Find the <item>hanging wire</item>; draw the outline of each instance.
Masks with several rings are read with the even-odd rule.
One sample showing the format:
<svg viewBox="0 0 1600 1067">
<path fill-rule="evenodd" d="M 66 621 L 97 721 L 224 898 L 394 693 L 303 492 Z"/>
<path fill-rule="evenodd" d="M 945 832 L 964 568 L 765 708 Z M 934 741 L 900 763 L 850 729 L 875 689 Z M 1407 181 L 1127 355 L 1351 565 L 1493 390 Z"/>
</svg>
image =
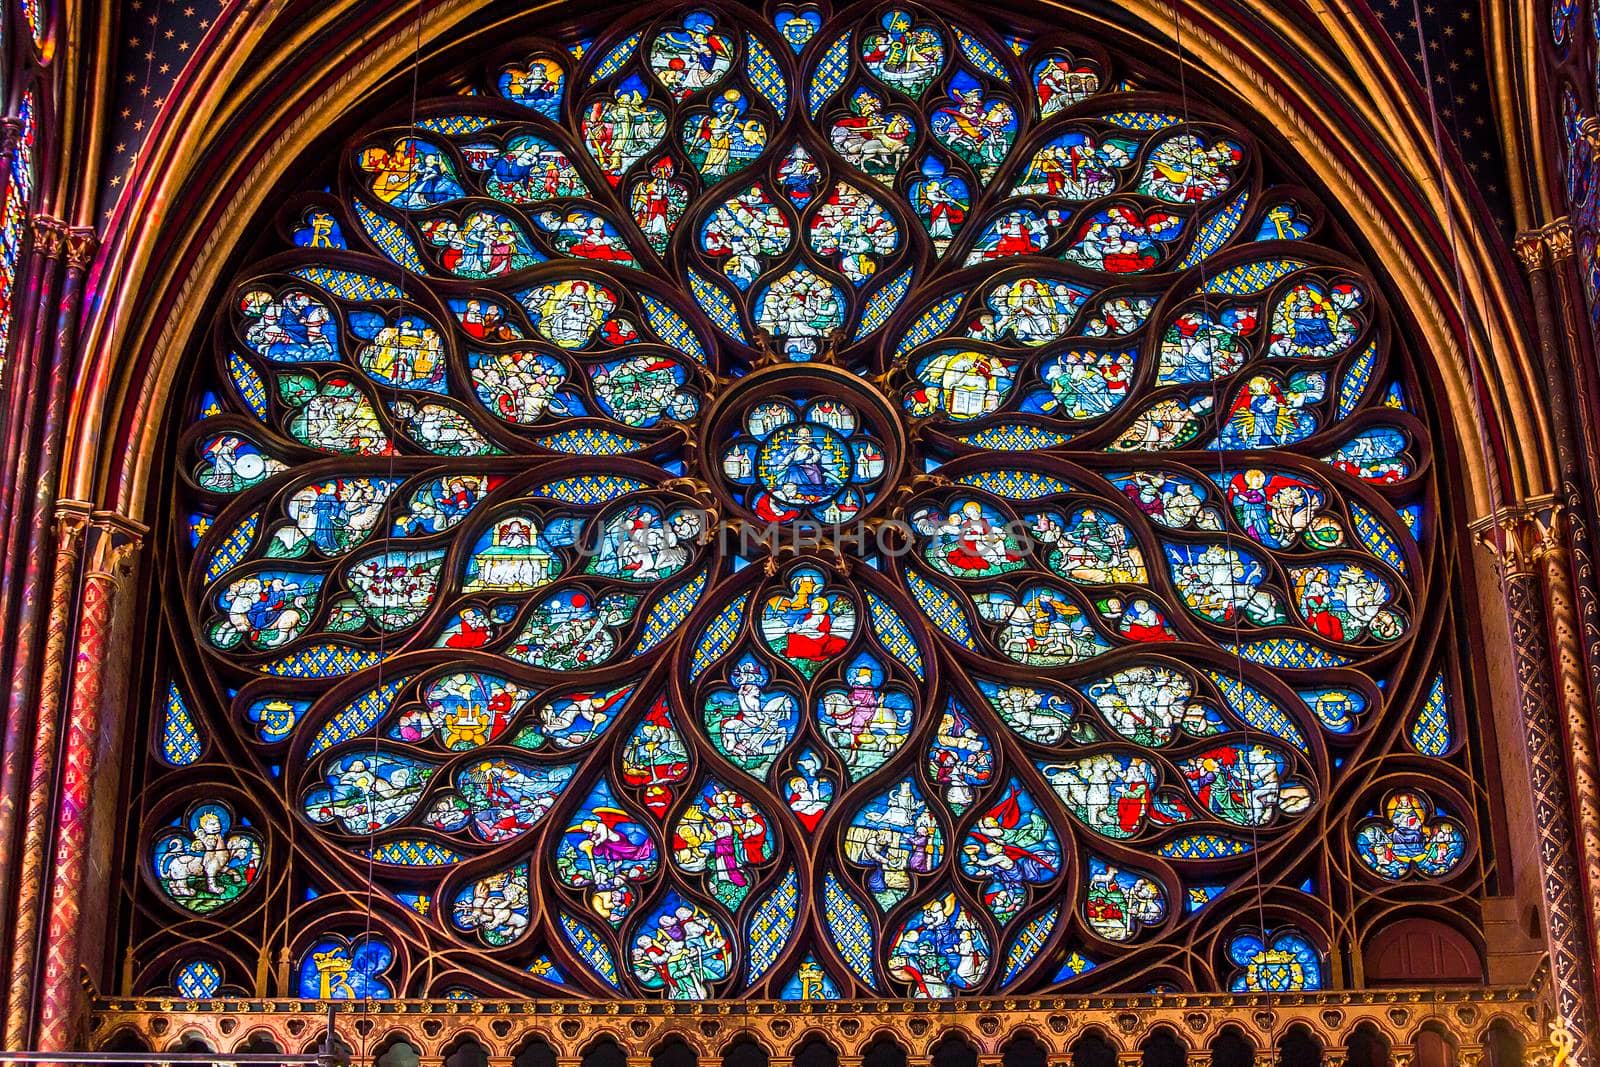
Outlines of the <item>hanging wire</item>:
<svg viewBox="0 0 1600 1067">
<path fill-rule="evenodd" d="M 1462 345 L 1475 405 L 1486 403 L 1482 372 L 1471 323 L 1454 202 L 1447 181 L 1448 170 L 1443 125 L 1434 86 L 1434 78 L 1420 0 L 1412 0 L 1412 26 L 1416 33 L 1417 57 L 1422 69 L 1423 96 L 1427 103 L 1439 201 L 1445 217 L 1446 231 L 1456 301 L 1461 319 Z M 1479 445 L 1488 486 L 1491 507 L 1489 532 L 1493 539 L 1492 547 L 1501 561 L 1505 558 L 1506 536 L 1501 523 L 1505 502 L 1494 453 L 1488 437 L 1487 417 L 1475 419 Z M 1569 1038 L 1567 1020 L 1561 1017 L 1558 1010 L 1559 1026 L 1553 1029 L 1552 1040 L 1556 1042 L 1558 1035 Z M 1509 594 L 1501 581 L 1499 588 L 1507 619 L 1513 617 Z"/>
<path fill-rule="evenodd" d="M 1214 441 L 1219 477 L 1217 486 L 1221 531 L 1230 563 L 1230 596 L 1239 596 L 1238 580 L 1233 578 L 1233 560 L 1237 558 L 1234 534 L 1230 526 L 1231 510 L 1226 488 L 1227 465 L 1222 443 L 1226 397 L 1222 378 L 1213 374 L 1212 407 L 1216 428 Z M 1180 103 L 1187 145 L 1189 169 L 1192 174 L 1200 142 L 1192 131 L 1187 75 L 1189 60 L 1184 39 L 1184 22 L 1178 10 L 1178 0 L 1170 0 L 1169 8 L 1174 24 L 1174 42 L 1177 54 Z M 1270 934 L 1266 923 L 1265 894 L 1260 856 L 1260 819 L 1251 813 L 1251 851 L 1258 933 L 1264 950 L 1269 946 Z M 1234 700 L 1242 703 L 1246 700 L 1245 669 L 1239 605 L 1230 605 L 1236 680 Z M 1209 264 L 1211 253 L 1203 248 L 1197 264 L 1200 280 L 1197 290 L 1202 294 L 1202 307 L 1206 315 L 1211 315 Z M 1244 714 L 1234 708 L 1241 725 L 1247 760 L 1255 746 L 1252 725 Z M 1269 1012 L 1266 1028 L 1267 1048 L 1276 1049 L 1276 1012 Z M 1205 225 L 1196 213 L 1196 241 L 1205 240 Z M 1268 1006 L 1272 1007 L 1274 991 L 1269 983 L 1265 990 Z M 1231 205 L 1223 203 L 1211 217 L 1217 220 Z M 1245 213 L 1241 211 L 1240 222 L 1242 227 Z"/>
<path fill-rule="evenodd" d="M 370 964 L 374 913 L 377 822 L 371 816 L 376 783 L 375 776 L 370 774 L 366 805 L 368 821 L 367 876 L 365 890 L 365 924 L 360 947 L 369 961 L 363 968 L 362 1010 L 365 1015 L 375 1010 L 372 986 L 375 973 Z M 425 0 L 417 0 L 413 32 L 407 145 L 405 150 L 413 162 L 417 159 L 419 142 L 417 113 L 420 88 L 420 70 Z M 398 440 L 392 432 L 388 450 L 386 478 L 391 494 L 380 518 L 384 525 L 381 559 L 386 559 L 394 539 L 394 503 L 393 498 Z M 386 646 L 387 630 L 379 621 L 375 688 L 369 690 L 374 699 L 388 705 L 384 693 L 388 651 Z M 381 753 L 381 727 L 386 715 L 376 714 L 372 725 L 373 765 L 375 769 Z M 402 262 L 399 272 L 399 315 L 406 314 L 408 270 Z M 398 384 L 389 383 L 390 411 L 401 394 Z M 367 1035 L 360 1036 L 362 1059 L 368 1058 Z M 391 598 L 390 592 L 384 591 L 378 603 L 380 613 Z M 332 1019 L 330 1015 L 329 1038 L 333 1037 Z M 352 946 L 352 964 L 355 952 Z"/>
</svg>

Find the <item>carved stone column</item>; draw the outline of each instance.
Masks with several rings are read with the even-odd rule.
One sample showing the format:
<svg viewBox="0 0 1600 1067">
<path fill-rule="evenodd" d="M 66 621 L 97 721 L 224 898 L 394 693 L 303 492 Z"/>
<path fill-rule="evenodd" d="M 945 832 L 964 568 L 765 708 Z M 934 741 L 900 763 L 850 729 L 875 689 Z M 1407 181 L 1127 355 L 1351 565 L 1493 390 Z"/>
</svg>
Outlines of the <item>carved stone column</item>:
<svg viewBox="0 0 1600 1067">
<path fill-rule="evenodd" d="M 1507 606 L 1520 699 L 1523 748 L 1529 761 L 1539 839 L 1540 874 L 1557 1012 L 1574 1039 L 1574 1064 L 1593 1067 L 1591 1040 L 1595 1033 L 1592 970 L 1580 868 L 1578 832 L 1575 828 L 1563 727 L 1552 675 L 1551 630 L 1541 576 L 1555 552 L 1547 543 L 1556 525 L 1553 501 L 1531 513 L 1514 511 L 1502 514 L 1480 529 L 1480 538 L 1496 552 Z"/>
<path fill-rule="evenodd" d="M 18 613 L 8 710 L 10 719 L 34 718 L 32 755 L 25 793 L 16 806 L 23 820 L 24 843 L 12 874 L 17 894 L 3 1035 L 6 1048 L 26 1048 L 40 921 L 39 901 L 48 821 L 49 793 L 54 777 L 65 636 L 71 629 L 71 595 L 79 556 L 76 542 L 65 559 L 55 549 L 69 526 L 75 541 L 89 513 L 83 506 L 56 508 L 67 404 L 77 355 L 77 337 L 82 281 L 98 242 L 92 230 L 65 230 L 67 262 L 60 300 L 49 341 L 50 378 L 41 437 L 38 483 L 34 490 L 21 609 Z M 10 822 L 0 818 L 1 840 L 15 841 Z M 0 775 L 0 796 L 13 801 L 16 787 L 6 788 Z"/>
<path fill-rule="evenodd" d="M 52 800 L 69 641 L 73 633 L 75 580 L 79 572 L 84 537 L 92 509 L 85 503 L 73 501 L 59 504 L 45 647 L 39 685 L 40 698 L 35 719 L 34 753 L 24 802 L 23 844 L 18 856 L 18 878 L 9 988 L 4 1029 L 5 1048 L 27 1048 L 42 909 L 42 879 L 47 864 Z"/>
<path fill-rule="evenodd" d="M 54 487 L 54 472 L 45 471 L 47 395 L 50 392 L 50 356 L 29 340 L 32 325 L 44 317 L 42 309 L 24 302 L 24 295 L 15 285 L 9 334 L 0 331 L 0 346 L 9 345 L 8 367 L 16 420 L 11 425 L 4 517 L 0 526 L 0 677 L 10 678 L 20 670 L 24 685 L 32 686 L 41 567 L 36 547 L 29 551 L 40 522 L 49 525 L 52 516 L 37 509 L 37 495 L 47 476 Z M 3 742 L 0 742 L 0 842 L 13 842 L 19 812 L 19 796 L 33 727 L 28 711 L 9 708 L 0 716 L 4 720 Z M 33 219 L 31 253 L 20 265 L 33 272 L 25 300 L 49 299 L 68 230 L 64 223 L 46 217 Z M 15 857 L 0 849 L 0 907 L 6 906 L 15 874 Z"/>
<path fill-rule="evenodd" d="M 70 694 L 67 702 L 49 892 L 49 915 L 35 1047 L 46 1052 L 72 1049 L 82 1000 L 80 977 L 83 901 L 96 760 L 101 729 L 107 663 L 114 653 L 114 624 L 118 598 L 131 579 L 146 529 L 113 513 L 95 512 L 91 519 L 87 543 L 88 563 L 81 587 Z"/>
</svg>

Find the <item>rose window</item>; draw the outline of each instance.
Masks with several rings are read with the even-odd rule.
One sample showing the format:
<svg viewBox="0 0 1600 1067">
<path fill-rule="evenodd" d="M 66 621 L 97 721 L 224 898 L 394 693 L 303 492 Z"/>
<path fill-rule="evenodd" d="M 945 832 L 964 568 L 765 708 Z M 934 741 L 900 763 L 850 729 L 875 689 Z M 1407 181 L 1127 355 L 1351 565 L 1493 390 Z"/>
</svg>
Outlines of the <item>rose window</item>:
<svg viewBox="0 0 1600 1067">
<path fill-rule="evenodd" d="M 304 996 L 943 997 L 1006 991 L 1318 988 L 1363 902 L 1460 891 L 1476 847 L 1434 572 L 1430 438 L 1393 313 L 1338 226 L 1269 143 L 1166 91 L 1165 76 L 1050 29 L 991 25 L 899 3 L 853 9 L 674 7 L 590 38 L 510 43 L 404 117 L 363 127 L 309 192 L 291 198 L 219 304 L 183 448 L 186 579 L 173 616 L 195 650 L 164 721 L 200 749 L 154 802 L 172 808 L 143 849 L 150 914 L 175 927 L 205 922 L 239 969 L 269 915 Z"/>
</svg>

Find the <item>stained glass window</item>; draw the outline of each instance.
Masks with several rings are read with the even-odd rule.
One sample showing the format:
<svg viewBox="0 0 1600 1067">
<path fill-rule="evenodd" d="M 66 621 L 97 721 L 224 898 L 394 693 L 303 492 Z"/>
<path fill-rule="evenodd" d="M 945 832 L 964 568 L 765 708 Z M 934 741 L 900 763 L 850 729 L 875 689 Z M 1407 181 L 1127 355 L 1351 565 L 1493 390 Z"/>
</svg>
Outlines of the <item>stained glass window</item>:
<svg viewBox="0 0 1600 1067">
<path fill-rule="evenodd" d="M 528 40 L 492 57 L 475 87 L 371 124 L 283 212 L 218 301 L 179 438 L 174 545 L 188 576 L 175 649 L 216 686 L 164 704 L 162 752 L 183 771 L 151 769 L 138 954 L 203 922 L 228 977 L 287 950 L 297 994 L 326 998 L 402 996 L 911 997 L 1085 989 L 1298 990 L 1344 981 L 1335 936 L 1415 899 L 1470 898 L 1483 884 L 1430 437 L 1395 310 L 1280 143 L 1170 92 L 1162 72 L 1046 27 L 964 22 L 906 3 L 837 19 L 820 7 L 671 7 L 575 46 Z"/>
<path fill-rule="evenodd" d="M 34 97 L 31 90 L 24 94 L 19 113 L 19 133 L 9 166 L 9 179 L 0 202 L 0 378 L 2 378 L 14 343 L 11 332 L 17 274 L 26 236 L 27 220 L 32 191 L 35 129 Z"/>
</svg>

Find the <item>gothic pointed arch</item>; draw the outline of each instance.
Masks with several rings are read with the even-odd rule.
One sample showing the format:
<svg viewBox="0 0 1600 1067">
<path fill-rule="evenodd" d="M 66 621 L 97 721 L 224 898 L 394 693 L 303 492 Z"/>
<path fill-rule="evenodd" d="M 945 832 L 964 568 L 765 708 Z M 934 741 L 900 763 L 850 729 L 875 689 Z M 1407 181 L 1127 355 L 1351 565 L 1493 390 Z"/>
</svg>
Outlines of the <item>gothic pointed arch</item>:
<svg viewBox="0 0 1600 1067">
<path fill-rule="evenodd" d="M 1472 915 L 1493 880 L 1494 829 L 1482 809 L 1456 508 L 1443 491 L 1470 463 L 1391 281 L 1284 137 L 1196 99 L 1141 53 L 1010 15 L 914 4 L 754 9 L 703 2 L 661 11 L 646 23 L 524 27 L 486 52 L 442 55 L 416 101 L 359 110 L 295 168 L 209 291 L 172 373 L 159 500 L 161 575 L 148 768 L 135 780 L 128 946 L 138 989 L 216 990 L 250 983 L 261 953 L 287 954 L 290 994 L 312 997 L 938 997 L 1019 991 L 1314 990 L 1344 981 L 1342 953 L 1406 913 Z"/>
</svg>

